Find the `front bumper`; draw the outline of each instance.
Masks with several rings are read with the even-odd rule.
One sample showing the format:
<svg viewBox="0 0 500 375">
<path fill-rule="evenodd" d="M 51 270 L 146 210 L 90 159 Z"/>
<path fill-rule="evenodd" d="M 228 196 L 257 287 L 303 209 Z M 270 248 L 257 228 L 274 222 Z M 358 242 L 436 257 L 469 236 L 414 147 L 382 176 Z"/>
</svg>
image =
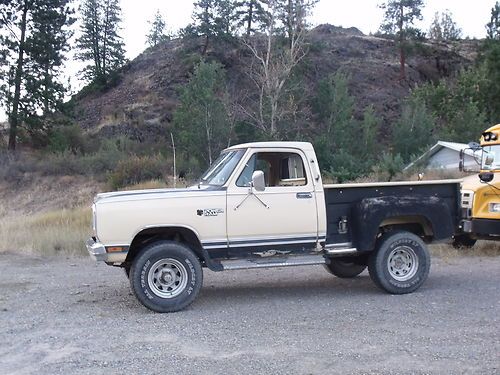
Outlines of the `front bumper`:
<svg viewBox="0 0 500 375">
<path fill-rule="evenodd" d="M 469 233 L 490 236 L 500 236 L 500 220 L 488 219 L 473 219 L 471 220 L 465 220 L 462 222 L 463 232 Z"/>
<path fill-rule="evenodd" d="M 98 242 L 93 238 L 91 238 L 87 240 L 86 245 L 87 250 L 89 253 L 90 257 L 96 261 L 108 261 L 108 254 L 104 245 L 99 242 Z"/>
</svg>

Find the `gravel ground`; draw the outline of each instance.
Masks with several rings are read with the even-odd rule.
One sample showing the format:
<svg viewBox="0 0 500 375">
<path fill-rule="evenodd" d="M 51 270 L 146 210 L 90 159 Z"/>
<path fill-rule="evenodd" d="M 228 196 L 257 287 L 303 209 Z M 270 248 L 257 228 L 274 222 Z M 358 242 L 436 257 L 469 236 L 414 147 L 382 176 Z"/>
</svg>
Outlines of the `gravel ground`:
<svg viewBox="0 0 500 375">
<path fill-rule="evenodd" d="M 500 258 L 471 258 L 435 259 L 429 279 L 419 291 L 409 295 L 391 296 L 376 289 L 366 272 L 354 280 L 341 280 L 330 275 L 321 266 L 214 273 L 205 271 L 205 282 L 199 297 L 187 310 L 172 314 L 155 314 L 142 307 L 132 295 L 122 270 L 95 263 L 86 258 L 40 258 L 0 253 L 0 374 L 160 374 L 421 374 L 500 374 L 500 271 Z"/>
</svg>

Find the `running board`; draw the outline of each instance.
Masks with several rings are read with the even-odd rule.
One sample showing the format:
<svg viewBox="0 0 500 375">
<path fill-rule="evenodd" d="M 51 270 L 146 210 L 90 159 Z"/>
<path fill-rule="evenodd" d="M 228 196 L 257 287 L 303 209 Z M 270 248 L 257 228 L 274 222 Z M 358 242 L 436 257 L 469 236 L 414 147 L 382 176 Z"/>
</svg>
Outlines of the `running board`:
<svg viewBox="0 0 500 375">
<path fill-rule="evenodd" d="M 233 270 L 250 269 L 263 268 L 284 267 L 308 265 L 318 265 L 325 264 L 327 261 L 323 255 L 296 255 L 298 256 L 281 257 L 262 259 L 246 259 L 230 260 L 220 261 L 224 271 L 225 270 Z"/>
</svg>

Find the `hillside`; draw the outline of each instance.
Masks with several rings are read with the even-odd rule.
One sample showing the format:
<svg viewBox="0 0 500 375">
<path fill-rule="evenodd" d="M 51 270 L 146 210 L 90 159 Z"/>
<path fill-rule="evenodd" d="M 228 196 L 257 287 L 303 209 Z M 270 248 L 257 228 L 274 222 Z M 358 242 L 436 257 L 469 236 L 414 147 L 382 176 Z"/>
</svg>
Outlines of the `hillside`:
<svg viewBox="0 0 500 375">
<path fill-rule="evenodd" d="M 351 78 L 349 86 L 351 94 L 356 98 L 360 113 L 367 105 L 373 105 L 378 115 L 386 125 L 399 115 L 400 104 L 412 88 L 428 81 L 436 81 L 443 77 L 451 76 L 474 61 L 479 45 L 478 41 L 468 40 L 446 44 L 423 43 L 417 52 L 408 58 L 407 80 L 400 82 L 399 77 L 399 57 L 393 41 L 363 34 L 355 28 L 344 29 L 330 25 L 320 25 L 308 33 L 309 53 L 300 66 L 305 84 L 304 98 L 313 98 L 319 80 L 341 68 L 350 74 Z M 147 50 L 132 61 L 122 71 L 116 86 L 104 92 L 91 92 L 84 90 L 74 97 L 75 120 L 85 130 L 102 136 L 125 135 L 130 138 L 141 141 L 154 138 L 167 131 L 178 102 L 178 88 L 187 82 L 194 63 L 193 52 L 199 50 L 196 45 L 185 45 L 182 40 L 176 39 Z M 231 96 L 241 96 L 241 88 L 251 88 L 253 84 L 249 79 L 245 69 L 252 59 L 246 47 L 238 43 L 213 45 L 206 58 L 219 60 L 227 70 L 228 86 Z"/>
</svg>

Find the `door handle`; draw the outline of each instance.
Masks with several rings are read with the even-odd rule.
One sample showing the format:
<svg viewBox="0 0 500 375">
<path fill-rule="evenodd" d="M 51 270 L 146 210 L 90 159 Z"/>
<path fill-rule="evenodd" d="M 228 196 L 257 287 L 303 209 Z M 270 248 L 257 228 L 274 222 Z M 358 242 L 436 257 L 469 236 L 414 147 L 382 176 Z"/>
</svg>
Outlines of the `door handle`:
<svg viewBox="0 0 500 375">
<path fill-rule="evenodd" d="M 311 199 L 312 197 L 312 193 L 306 192 L 308 193 L 297 193 L 296 196 L 297 199 Z"/>
</svg>

